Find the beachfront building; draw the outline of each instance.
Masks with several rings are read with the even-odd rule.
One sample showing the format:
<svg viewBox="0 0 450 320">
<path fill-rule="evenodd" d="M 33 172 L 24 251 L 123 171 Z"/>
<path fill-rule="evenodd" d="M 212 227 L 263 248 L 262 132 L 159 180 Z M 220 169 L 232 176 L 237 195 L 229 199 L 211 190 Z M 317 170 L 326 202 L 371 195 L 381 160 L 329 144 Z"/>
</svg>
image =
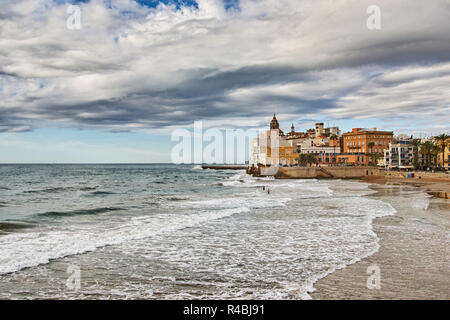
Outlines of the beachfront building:
<svg viewBox="0 0 450 320">
<path fill-rule="evenodd" d="M 440 150 L 437 156 L 437 165 L 443 167 L 447 169 L 450 169 L 450 139 L 447 140 L 447 145 L 445 146 L 444 155 L 443 157 L 442 152 L 441 150 Z"/>
<path fill-rule="evenodd" d="M 389 143 L 389 148 L 384 151 L 384 163 L 387 168 L 391 169 L 395 168 L 402 169 L 414 169 L 414 158 L 415 160 L 417 150 L 412 144 L 410 139 L 401 138 L 403 139 L 398 139 L 394 142 Z"/>
<path fill-rule="evenodd" d="M 326 165 L 331 164 L 335 164 L 337 161 L 337 157 L 340 153 L 340 148 L 333 146 L 317 146 L 313 145 L 315 146 L 303 147 L 303 149 L 300 145 L 297 150 L 298 154 L 314 154 L 316 158 L 316 162 L 319 164 L 324 164 Z"/>
<path fill-rule="evenodd" d="M 379 131 L 375 128 L 369 129 L 359 128 L 355 128 L 350 132 L 344 133 L 342 137 L 342 154 L 338 155 L 337 160 L 339 164 L 356 165 L 377 165 L 378 159 L 383 157 L 384 153 L 384 150 L 389 149 L 389 145 L 393 140 L 393 131 Z"/>
<path fill-rule="evenodd" d="M 341 165 L 348 165 L 352 166 L 357 165 L 367 165 L 368 163 L 368 157 L 370 156 L 363 154 L 365 153 L 342 153 L 338 155 L 337 156 L 337 163 Z"/>
</svg>

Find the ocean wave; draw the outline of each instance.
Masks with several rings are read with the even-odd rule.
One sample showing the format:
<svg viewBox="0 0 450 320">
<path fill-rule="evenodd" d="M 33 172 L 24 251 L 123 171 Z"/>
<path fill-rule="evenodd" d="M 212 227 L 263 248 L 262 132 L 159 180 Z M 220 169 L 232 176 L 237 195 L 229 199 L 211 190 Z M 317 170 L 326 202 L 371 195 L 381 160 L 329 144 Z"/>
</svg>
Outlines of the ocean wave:
<svg viewBox="0 0 450 320">
<path fill-rule="evenodd" d="M 183 201 L 188 200 L 188 198 L 176 197 L 168 197 L 167 200 L 172 201 Z"/>
<path fill-rule="evenodd" d="M 93 196 L 91 197 L 100 196 L 104 196 L 117 194 L 115 192 L 103 191 L 93 191 L 95 192 L 91 192 L 88 194 L 84 196 L 88 197 Z"/>
<path fill-rule="evenodd" d="M 222 182 L 221 185 L 223 186 L 237 186 L 241 184 L 243 184 L 247 181 L 241 180 L 233 180 L 231 181 Z"/>
<path fill-rule="evenodd" d="M 83 187 L 78 190 L 82 191 L 90 191 L 95 190 L 99 187 L 97 186 L 93 186 L 95 187 Z"/>
<path fill-rule="evenodd" d="M 53 193 L 64 192 L 75 191 L 76 189 L 77 188 L 69 187 L 53 187 L 49 188 L 34 190 L 27 190 L 22 192 L 28 194 L 41 193 Z"/>
<path fill-rule="evenodd" d="M 35 214 L 34 216 L 41 217 L 56 217 L 54 218 L 71 216 L 88 215 L 93 215 L 100 214 L 108 212 L 123 210 L 125 209 L 118 207 L 99 207 L 101 208 L 86 209 L 82 209 L 70 211 L 52 211 L 40 213 Z"/>
<path fill-rule="evenodd" d="M 224 198 L 210 199 L 198 200 L 184 201 L 182 204 L 183 207 L 191 209 L 204 209 L 223 208 L 227 209 L 247 207 L 251 209 L 273 208 L 286 206 L 286 203 L 293 199 L 288 197 L 283 197 L 271 198 L 259 195 L 259 197 L 257 193 L 252 193 L 244 197 Z"/>
<path fill-rule="evenodd" d="M 133 218 L 130 223 L 114 228 L 93 231 L 89 230 L 39 232 L 8 234 L 0 238 L 0 270 L 0 274 L 12 273 L 22 269 L 48 263 L 52 260 L 93 251 L 99 248 L 111 245 L 117 245 L 125 242 L 143 239 L 157 235 L 191 227 L 210 221 L 220 219 L 244 212 L 251 211 L 246 207 L 219 210 L 201 211 L 196 214 L 189 215 L 171 214 L 173 215 L 164 214 L 160 216 L 145 216 Z"/>
<path fill-rule="evenodd" d="M 78 187 L 69 186 L 65 187 L 51 187 L 42 189 L 28 190 L 22 192 L 26 194 L 46 193 L 56 193 L 65 192 L 84 191 L 89 191 L 94 190 L 98 188 L 97 186 L 93 187 Z"/>
<path fill-rule="evenodd" d="M 17 230 L 26 229 L 34 227 L 34 225 L 25 223 L 7 222 L 2 221 L 1 223 L 0 221 L 0 232 L 11 232 Z"/>
</svg>

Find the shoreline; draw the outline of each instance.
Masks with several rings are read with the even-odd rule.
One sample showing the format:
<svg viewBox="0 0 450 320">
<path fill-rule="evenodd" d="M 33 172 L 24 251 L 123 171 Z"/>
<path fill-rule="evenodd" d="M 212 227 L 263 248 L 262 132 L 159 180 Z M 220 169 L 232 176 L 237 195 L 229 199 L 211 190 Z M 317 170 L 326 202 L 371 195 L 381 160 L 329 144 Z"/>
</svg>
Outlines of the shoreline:
<svg viewBox="0 0 450 320">
<path fill-rule="evenodd" d="M 378 235 L 379 250 L 355 263 L 333 272 L 315 282 L 313 286 L 315 290 L 309 294 L 315 300 L 329 300 L 380 299 L 384 300 L 425 299 L 445 300 L 450 299 L 450 271 L 448 267 L 448 260 L 450 256 L 450 250 L 448 245 L 450 228 L 450 203 L 447 199 L 450 192 L 450 179 L 422 179 L 424 180 L 380 176 L 372 176 L 358 179 L 363 182 L 370 183 L 370 188 L 377 191 L 373 196 L 390 203 L 397 211 L 393 216 L 387 216 L 374 219 L 372 223 L 373 232 Z M 402 192 L 425 193 L 434 196 L 429 199 L 431 209 L 408 210 L 389 200 L 389 197 L 400 197 Z M 380 270 L 381 286 L 379 290 L 371 290 L 367 289 L 368 268 L 373 265 L 378 266 Z M 418 222 L 432 226 L 423 230 L 417 227 Z M 411 203 L 415 202 L 413 195 Z"/>
<path fill-rule="evenodd" d="M 412 178 L 404 178 L 384 176 L 374 176 L 370 177 L 365 177 L 360 180 L 368 183 L 373 183 L 381 185 L 411 185 L 415 187 L 422 188 L 428 193 L 433 196 L 445 199 L 449 199 L 450 193 L 450 179 L 440 178 L 426 178 L 422 179 Z"/>
</svg>

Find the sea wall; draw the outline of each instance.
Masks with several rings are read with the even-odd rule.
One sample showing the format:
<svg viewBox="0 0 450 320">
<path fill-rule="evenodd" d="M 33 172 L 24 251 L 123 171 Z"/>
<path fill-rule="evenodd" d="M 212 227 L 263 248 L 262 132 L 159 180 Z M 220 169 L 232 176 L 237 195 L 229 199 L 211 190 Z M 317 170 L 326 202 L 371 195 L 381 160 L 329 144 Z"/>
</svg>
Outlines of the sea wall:
<svg viewBox="0 0 450 320">
<path fill-rule="evenodd" d="M 335 178 L 340 179 L 348 179 L 361 178 L 367 176 L 383 176 L 385 172 L 377 168 L 369 167 L 280 167 L 274 176 L 278 179 L 299 179 L 318 178 L 331 179 Z"/>
<path fill-rule="evenodd" d="M 273 176 L 278 179 L 306 179 L 310 178 L 341 179 L 355 179 L 370 176 L 382 176 L 394 178 L 408 178 L 408 174 L 414 173 L 414 178 L 417 179 L 450 179 L 450 173 L 438 172 L 433 173 L 431 172 L 417 171 L 409 172 L 387 171 L 386 170 L 372 167 L 314 167 L 266 167 L 254 168 L 254 171 L 249 170 L 249 173 L 258 176 Z"/>
</svg>

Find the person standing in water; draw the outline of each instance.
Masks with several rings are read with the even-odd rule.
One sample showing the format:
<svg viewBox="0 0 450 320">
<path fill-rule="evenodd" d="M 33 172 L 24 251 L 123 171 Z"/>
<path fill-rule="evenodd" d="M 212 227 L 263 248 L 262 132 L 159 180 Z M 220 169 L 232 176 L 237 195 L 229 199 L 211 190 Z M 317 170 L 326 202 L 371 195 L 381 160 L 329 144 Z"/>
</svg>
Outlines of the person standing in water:
<svg viewBox="0 0 450 320">
<path fill-rule="evenodd" d="M 268 187 L 267 192 L 269 195 L 270 193 L 270 189 Z"/>
<path fill-rule="evenodd" d="M 265 191 L 265 186 L 262 187 L 263 191 Z"/>
</svg>

